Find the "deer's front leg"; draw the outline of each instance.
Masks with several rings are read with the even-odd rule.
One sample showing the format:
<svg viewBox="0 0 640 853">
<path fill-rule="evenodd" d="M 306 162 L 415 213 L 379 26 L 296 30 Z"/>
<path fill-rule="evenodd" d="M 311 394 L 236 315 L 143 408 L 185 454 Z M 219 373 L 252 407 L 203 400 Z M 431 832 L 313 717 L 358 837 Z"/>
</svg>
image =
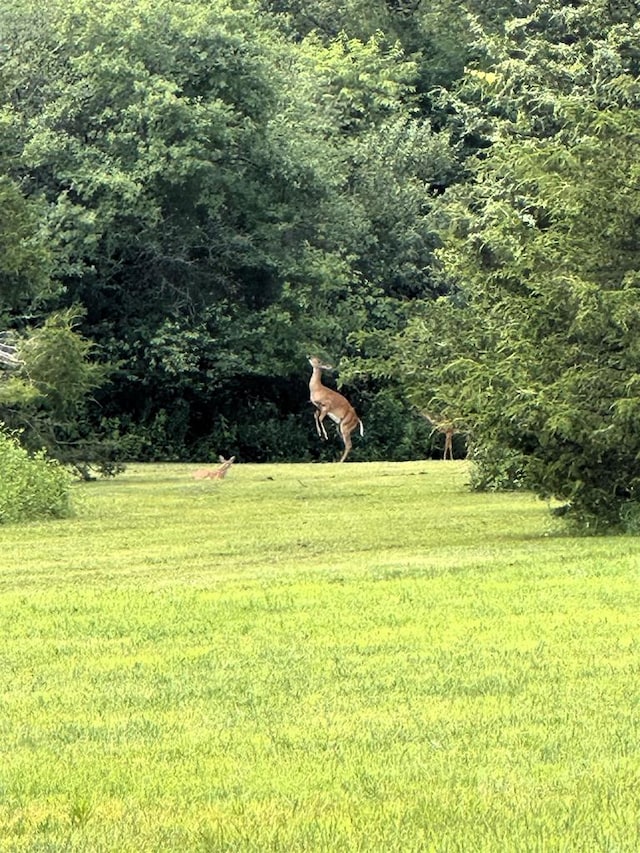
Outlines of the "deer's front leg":
<svg viewBox="0 0 640 853">
<path fill-rule="evenodd" d="M 319 436 L 325 440 L 329 440 L 324 426 L 323 420 L 326 415 L 326 411 L 318 407 L 315 412 L 315 416 L 317 431 Z"/>
</svg>

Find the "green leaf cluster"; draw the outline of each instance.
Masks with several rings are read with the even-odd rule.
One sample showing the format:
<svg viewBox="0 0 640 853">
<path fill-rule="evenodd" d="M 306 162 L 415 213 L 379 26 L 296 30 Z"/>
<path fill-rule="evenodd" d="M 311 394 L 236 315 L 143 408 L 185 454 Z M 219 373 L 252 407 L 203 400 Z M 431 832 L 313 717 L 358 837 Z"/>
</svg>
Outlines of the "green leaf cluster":
<svg viewBox="0 0 640 853">
<path fill-rule="evenodd" d="M 430 368 L 428 380 L 417 393 L 434 395 L 466 424 L 480 465 L 479 481 L 486 485 L 510 468 L 512 482 L 525 483 L 543 496 L 564 500 L 571 514 L 589 528 L 621 525 L 638 504 L 640 481 L 640 447 L 637 430 L 640 323 L 638 288 L 640 281 L 640 245 L 637 231 L 640 220 L 640 86 L 638 82 L 640 35 L 637 21 L 612 19 L 613 12 L 593 1 L 571 7 L 549 0 L 524 18 L 512 21 L 495 51 L 490 71 L 472 70 L 459 96 L 473 104 L 491 105 L 491 145 L 473 163 L 473 179 L 448 191 L 440 210 L 443 245 L 438 254 L 444 273 L 456 292 L 425 320 L 414 322 L 401 345 L 406 360 L 415 336 Z"/>
<path fill-rule="evenodd" d="M 7 146 L 7 171 L 29 203 L 41 205 L 38 223 L 51 255 L 50 277 L 63 288 L 55 308 L 84 307 L 83 331 L 103 360 L 119 365 L 109 387 L 96 391 L 100 423 L 120 439 L 130 429 L 140 436 L 155 423 L 184 423 L 181 449 L 172 444 L 171 456 L 203 445 L 205 425 L 232 418 L 240 397 L 252 396 L 258 378 L 275 389 L 266 408 L 278 419 L 279 384 L 295 378 L 299 402 L 281 413 L 284 440 L 287 418 L 305 407 L 306 352 L 329 349 L 334 362 L 354 348 L 350 340 L 363 326 L 398 325 L 402 302 L 430 294 L 435 286 L 429 272 L 435 240 L 427 218 L 434 191 L 457 173 L 456 159 L 447 132 L 437 133 L 419 107 L 420 54 L 408 48 L 407 29 L 390 25 L 396 14 L 381 5 L 375 15 L 382 27 L 361 26 L 363 9 L 351 8 L 340 29 L 330 36 L 320 27 L 298 28 L 278 11 L 248 2 L 74 2 L 70 4 L 7 3 L 0 12 L 5 41 L 1 89 Z M 257 440 L 232 450 L 255 458 L 262 453 Z M 50 408 L 58 407 L 50 376 L 39 385 L 51 389 Z M 169 451 L 158 445 L 156 457 Z"/>
<path fill-rule="evenodd" d="M 21 446 L 17 433 L 7 431 L 0 423 L 0 524 L 50 517 L 58 518 L 68 516 L 72 512 L 71 489 L 71 480 L 67 471 L 43 451 L 31 455 Z"/>
<path fill-rule="evenodd" d="M 111 368 L 94 358 L 95 345 L 80 334 L 78 327 L 82 312 L 77 308 L 51 314 L 39 325 L 25 329 L 17 343 L 18 366 L 0 376 L 0 412 L 5 423 L 12 428 L 26 448 L 35 451 L 45 448 L 54 458 L 82 467 L 95 456 L 97 440 L 91 438 L 84 421 L 91 392 L 104 383 Z"/>
<path fill-rule="evenodd" d="M 479 487 L 528 486 L 560 501 L 586 526 L 628 524 L 638 500 L 638 368 L 640 34 L 634 2 L 535 0 L 348 1 L 246 0 L 129 0 L 40 4 L 8 0 L 0 11 L 3 40 L 0 69 L 0 198 L 8 214 L 0 229 L 1 309 L 17 333 L 33 326 L 33 310 L 67 319 L 46 323 L 22 344 L 27 373 L 5 377 L 0 392 L 9 416 L 47 423 L 59 446 L 88 446 L 100 436 L 126 457 L 174 459 L 225 452 L 246 459 L 321 458 L 306 407 L 307 353 L 320 352 L 342 369 L 339 380 L 370 427 L 360 458 L 406 458 L 431 452 L 424 417 L 449 419 L 470 444 Z M 81 327 L 72 329 L 64 312 L 82 308 Z M 115 365 L 108 381 L 98 362 Z"/>
</svg>

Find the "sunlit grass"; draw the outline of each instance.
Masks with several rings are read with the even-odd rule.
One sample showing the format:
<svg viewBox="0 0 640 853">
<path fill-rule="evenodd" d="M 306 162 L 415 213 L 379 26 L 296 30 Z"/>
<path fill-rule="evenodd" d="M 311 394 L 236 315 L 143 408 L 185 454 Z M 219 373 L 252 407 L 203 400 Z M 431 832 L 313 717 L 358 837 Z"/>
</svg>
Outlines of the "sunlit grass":
<svg viewBox="0 0 640 853">
<path fill-rule="evenodd" d="M 632 851 L 640 849 L 640 633 L 639 541 L 628 537 L 576 539 L 554 531 L 546 506 L 528 495 L 480 495 L 467 492 L 465 463 L 426 462 L 405 464 L 241 466 L 222 482 L 195 482 L 187 466 L 133 466 L 119 479 L 78 486 L 79 512 L 74 519 L 1 529 L 0 614 L 3 639 L 0 730 L 0 850 L 15 851 L 378 851 Z"/>
</svg>

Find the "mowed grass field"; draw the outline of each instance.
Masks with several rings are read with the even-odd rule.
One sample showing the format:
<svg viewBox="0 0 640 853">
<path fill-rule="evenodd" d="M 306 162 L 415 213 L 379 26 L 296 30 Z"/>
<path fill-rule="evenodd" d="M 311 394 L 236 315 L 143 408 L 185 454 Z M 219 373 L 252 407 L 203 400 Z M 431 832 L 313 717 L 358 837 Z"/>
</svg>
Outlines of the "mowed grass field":
<svg viewBox="0 0 640 853">
<path fill-rule="evenodd" d="M 77 485 L 78 516 L 68 520 L 0 528 L 0 679 L 0 851 L 132 851 L 542 851 L 640 851 L 640 538 L 573 538 L 553 526 L 547 507 L 528 494 L 472 494 L 466 488 L 467 464 L 432 461 L 401 464 L 236 465 L 224 482 L 191 480 L 192 465 L 132 466 L 119 479 Z"/>
</svg>

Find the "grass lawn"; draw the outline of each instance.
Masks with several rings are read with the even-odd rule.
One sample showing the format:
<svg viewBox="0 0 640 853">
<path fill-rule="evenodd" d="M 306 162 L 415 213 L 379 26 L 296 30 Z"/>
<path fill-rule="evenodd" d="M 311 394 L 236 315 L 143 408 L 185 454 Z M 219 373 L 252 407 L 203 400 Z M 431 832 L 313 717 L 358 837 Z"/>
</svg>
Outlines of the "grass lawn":
<svg viewBox="0 0 640 853">
<path fill-rule="evenodd" d="M 224 481 L 193 481 L 186 465 L 137 465 L 115 480 L 78 485 L 76 518 L 0 528 L 0 688 L 0 851 L 163 853 L 191 851 L 541 851 L 638 851 L 640 842 L 640 537 L 572 538 L 554 527 L 546 506 L 528 494 L 479 495 L 466 491 L 466 464 L 434 461 L 399 464 L 236 465 Z"/>
</svg>

